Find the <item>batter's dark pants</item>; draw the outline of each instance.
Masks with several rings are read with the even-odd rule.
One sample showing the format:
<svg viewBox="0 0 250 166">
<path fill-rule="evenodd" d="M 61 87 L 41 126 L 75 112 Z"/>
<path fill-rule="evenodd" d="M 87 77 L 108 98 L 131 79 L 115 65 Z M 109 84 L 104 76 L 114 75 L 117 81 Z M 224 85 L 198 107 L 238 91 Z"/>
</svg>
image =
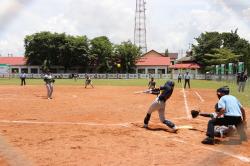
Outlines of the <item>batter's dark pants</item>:
<svg viewBox="0 0 250 166">
<path fill-rule="evenodd" d="M 25 78 L 21 78 L 21 86 L 26 85 L 26 83 Z"/>
<path fill-rule="evenodd" d="M 178 83 L 181 83 L 181 78 L 178 78 Z"/>
<path fill-rule="evenodd" d="M 188 84 L 189 89 L 190 87 L 190 79 L 185 79 L 184 88 L 186 88 L 186 84 Z"/>
<path fill-rule="evenodd" d="M 207 136 L 212 137 L 210 138 L 214 138 L 214 127 L 217 126 L 222 126 L 222 125 L 226 126 L 231 125 L 235 125 L 236 128 L 239 135 L 240 135 L 240 139 L 243 141 L 248 139 L 247 138 L 244 128 L 243 122 L 241 117 L 229 116 L 224 116 L 224 118 L 216 118 L 209 120 L 207 130 Z"/>
</svg>

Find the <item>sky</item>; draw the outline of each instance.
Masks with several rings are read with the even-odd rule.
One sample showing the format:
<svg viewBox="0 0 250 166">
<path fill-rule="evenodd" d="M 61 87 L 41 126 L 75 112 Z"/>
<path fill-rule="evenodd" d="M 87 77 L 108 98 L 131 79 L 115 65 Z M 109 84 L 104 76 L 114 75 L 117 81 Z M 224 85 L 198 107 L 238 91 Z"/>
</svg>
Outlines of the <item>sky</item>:
<svg viewBox="0 0 250 166">
<path fill-rule="evenodd" d="M 5 56 L 11 54 L 14 56 L 24 56 L 24 36 L 43 31 L 48 31 L 62 33 L 64 32 L 70 35 L 85 35 L 90 39 L 100 36 L 107 36 L 113 44 L 119 44 L 124 41 L 134 41 L 134 28 L 136 0 L 0 0 L 0 55 Z M 147 41 L 148 51 L 153 49 L 159 52 L 163 52 L 167 49 L 171 52 L 178 52 L 182 56 L 189 48 L 190 43 L 195 45 L 195 40 L 201 33 L 214 31 L 223 32 L 229 32 L 238 28 L 238 34 L 243 38 L 250 41 L 250 0 L 146 0 L 146 19 Z"/>
</svg>

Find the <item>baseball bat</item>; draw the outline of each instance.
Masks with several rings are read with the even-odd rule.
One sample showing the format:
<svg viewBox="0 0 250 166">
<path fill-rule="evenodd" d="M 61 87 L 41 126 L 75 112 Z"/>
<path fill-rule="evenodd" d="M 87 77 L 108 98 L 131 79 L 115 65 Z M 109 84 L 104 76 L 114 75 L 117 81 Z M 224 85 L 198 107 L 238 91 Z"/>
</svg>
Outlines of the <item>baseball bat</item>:
<svg viewBox="0 0 250 166">
<path fill-rule="evenodd" d="M 150 93 L 151 92 L 150 88 L 149 90 L 137 91 L 134 92 L 134 94 L 139 94 L 146 93 Z"/>
</svg>

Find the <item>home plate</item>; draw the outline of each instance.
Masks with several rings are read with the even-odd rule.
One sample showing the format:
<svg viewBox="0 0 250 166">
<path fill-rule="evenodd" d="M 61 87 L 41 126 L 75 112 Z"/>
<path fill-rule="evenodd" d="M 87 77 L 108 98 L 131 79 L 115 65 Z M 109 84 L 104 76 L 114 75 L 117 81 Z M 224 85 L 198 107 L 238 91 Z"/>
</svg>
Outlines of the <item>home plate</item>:
<svg viewBox="0 0 250 166">
<path fill-rule="evenodd" d="M 178 128 L 176 129 L 193 129 L 193 127 L 189 125 L 181 125 L 176 127 Z"/>
</svg>

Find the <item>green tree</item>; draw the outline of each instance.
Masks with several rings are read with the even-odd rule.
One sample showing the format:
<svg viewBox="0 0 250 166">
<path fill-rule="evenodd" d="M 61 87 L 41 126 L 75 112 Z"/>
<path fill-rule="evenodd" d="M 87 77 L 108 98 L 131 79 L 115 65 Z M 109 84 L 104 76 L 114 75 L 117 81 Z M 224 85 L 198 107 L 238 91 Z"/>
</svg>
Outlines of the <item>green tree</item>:
<svg viewBox="0 0 250 166">
<path fill-rule="evenodd" d="M 88 63 L 89 58 L 88 57 L 89 47 L 88 40 L 86 36 L 76 36 L 76 37 L 68 35 L 64 33 L 59 34 L 57 33 L 45 32 L 36 33 L 31 35 L 26 36 L 24 40 L 25 46 L 25 56 L 27 59 L 27 64 L 32 65 L 40 65 L 43 69 L 47 69 L 54 65 L 64 66 L 64 70 L 66 73 L 68 69 L 74 66 L 81 66 L 85 67 Z"/>
<path fill-rule="evenodd" d="M 69 36 L 65 36 L 65 37 L 62 44 L 58 46 L 59 51 L 59 55 L 58 60 L 60 65 L 64 66 L 64 70 L 66 73 L 68 69 L 72 67 L 81 66 L 83 66 L 86 70 L 86 66 L 88 62 L 88 40 L 86 36 L 78 36 L 76 37 L 68 35 Z"/>
<path fill-rule="evenodd" d="M 106 36 L 102 36 L 94 38 L 90 42 L 90 54 L 89 58 L 90 66 L 90 70 L 91 72 L 95 72 L 104 73 L 110 70 L 110 65 L 112 54 L 113 49 L 113 45 L 110 41 Z"/>
<path fill-rule="evenodd" d="M 167 58 L 169 56 L 169 52 L 168 49 L 166 49 L 164 54 Z"/>
<path fill-rule="evenodd" d="M 194 56 L 197 62 L 202 65 L 204 70 L 206 70 L 211 63 L 219 64 L 223 62 L 224 63 L 242 61 L 244 62 L 246 67 L 249 68 L 250 60 L 249 55 L 250 57 L 250 46 L 248 41 L 239 37 L 237 33 L 237 28 L 235 31 L 219 33 L 217 32 L 210 32 L 202 33 L 197 39 L 196 37 L 197 45 L 192 45 L 192 49 L 194 53 Z"/>
<path fill-rule="evenodd" d="M 128 42 L 123 42 L 119 45 L 116 45 L 115 48 L 115 54 L 116 60 L 119 60 L 115 63 L 117 63 L 121 64 L 120 71 L 121 72 L 125 73 L 134 72 L 136 62 L 140 57 L 141 53 L 139 48 L 133 44 L 132 43 L 131 41 L 126 41 Z"/>
<path fill-rule="evenodd" d="M 197 38 L 194 39 L 197 41 L 197 45 L 192 45 L 193 54 L 195 55 L 195 58 L 197 62 L 203 66 L 208 66 L 206 57 L 203 56 L 206 54 L 212 54 L 214 53 L 214 49 L 219 49 L 222 43 L 220 36 L 221 35 L 217 32 L 205 32 L 207 33 L 203 33 Z"/>
<path fill-rule="evenodd" d="M 57 62 L 57 55 L 55 54 L 56 50 L 55 51 L 55 46 L 53 43 L 52 36 L 54 35 L 49 32 L 42 32 L 40 33 L 34 33 L 36 34 L 26 36 L 24 40 L 25 52 L 25 56 L 27 59 L 27 64 L 30 65 L 46 65 L 45 68 L 47 68 L 52 64 L 56 64 Z"/>
<path fill-rule="evenodd" d="M 204 58 L 208 60 L 205 62 L 209 65 L 215 65 L 222 64 L 226 64 L 231 62 L 232 63 L 238 62 L 238 61 L 241 56 L 239 55 L 237 55 L 230 50 L 231 49 L 225 48 L 221 48 L 219 49 L 213 49 L 214 54 L 205 54 Z"/>
</svg>

